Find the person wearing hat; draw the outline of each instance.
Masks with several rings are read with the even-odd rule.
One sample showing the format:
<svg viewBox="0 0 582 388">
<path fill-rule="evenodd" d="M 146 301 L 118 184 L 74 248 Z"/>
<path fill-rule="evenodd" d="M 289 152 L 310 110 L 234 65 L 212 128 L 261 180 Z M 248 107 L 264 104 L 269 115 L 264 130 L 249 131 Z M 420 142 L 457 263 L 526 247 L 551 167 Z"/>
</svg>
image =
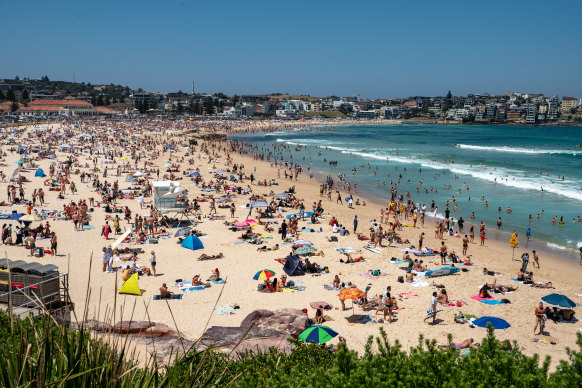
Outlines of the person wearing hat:
<svg viewBox="0 0 582 388">
<path fill-rule="evenodd" d="M 157 266 L 156 256 L 154 251 L 151 251 L 150 263 L 151 269 L 152 272 L 154 277 L 156 277 L 156 264 Z"/>
<path fill-rule="evenodd" d="M 220 279 L 220 273 L 218 268 L 215 268 L 215 269 L 212 273 L 211 277 L 208 279 L 206 280 L 212 280 L 219 281 Z"/>
</svg>

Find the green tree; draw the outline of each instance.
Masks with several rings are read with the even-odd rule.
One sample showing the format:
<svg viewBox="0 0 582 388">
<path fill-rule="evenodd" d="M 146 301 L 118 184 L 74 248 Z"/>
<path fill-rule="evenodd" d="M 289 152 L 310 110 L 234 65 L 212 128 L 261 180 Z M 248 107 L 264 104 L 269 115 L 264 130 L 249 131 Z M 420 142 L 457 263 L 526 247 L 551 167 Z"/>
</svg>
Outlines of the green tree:
<svg viewBox="0 0 582 388">
<path fill-rule="evenodd" d="M 110 98 L 107 94 L 107 96 L 105 96 L 104 103 L 104 105 L 110 105 Z"/>
<path fill-rule="evenodd" d="M 16 98 L 13 90 L 9 88 L 6 94 L 6 100 L 11 101 L 16 101 Z"/>
<path fill-rule="evenodd" d="M 13 113 L 16 112 L 19 108 L 19 104 L 15 101 L 13 101 L 10 106 L 10 110 L 12 114 Z"/>
<path fill-rule="evenodd" d="M 176 110 L 175 108 L 177 114 L 180 115 L 182 115 L 184 111 L 184 108 L 181 102 L 179 100 L 176 106 Z"/>
<path fill-rule="evenodd" d="M 1 90 L 0 91 L 0 101 L 3 101 L 5 98 L 5 96 Z"/>
<path fill-rule="evenodd" d="M 214 113 L 214 102 L 212 97 L 208 97 L 205 102 L 204 104 L 204 108 L 207 114 L 209 115 L 213 115 Z"/>
<path fill-rule="evenodd" d="M 103 95 L 101 94 L 99 94 L 96 101 L 96 106 L 102 106 L 104 104 Z"/>
</svg>

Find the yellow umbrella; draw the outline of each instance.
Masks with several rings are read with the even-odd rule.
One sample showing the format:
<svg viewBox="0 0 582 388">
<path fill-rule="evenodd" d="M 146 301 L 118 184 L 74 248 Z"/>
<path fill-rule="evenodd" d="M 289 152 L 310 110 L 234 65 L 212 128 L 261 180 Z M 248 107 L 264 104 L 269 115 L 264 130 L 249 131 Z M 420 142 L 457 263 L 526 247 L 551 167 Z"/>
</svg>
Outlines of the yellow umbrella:
<svg viewBox="0 0 582 388">
<path fill-rule="evenodd" d="M 42 221 L 42 217 L 40 215 L 36 214 L 26 214 L 19 219 L 19 221 Z"/>
</svg>

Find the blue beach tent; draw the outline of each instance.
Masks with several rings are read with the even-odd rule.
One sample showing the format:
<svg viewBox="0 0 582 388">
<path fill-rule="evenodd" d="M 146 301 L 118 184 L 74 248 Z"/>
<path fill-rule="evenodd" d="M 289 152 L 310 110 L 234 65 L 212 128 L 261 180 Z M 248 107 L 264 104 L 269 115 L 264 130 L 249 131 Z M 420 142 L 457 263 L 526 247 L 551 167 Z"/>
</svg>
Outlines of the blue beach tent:
<svg viewBox="0 0 582 388">
<path fill-rule="evenodd" d="M 204 247 L 201 241 L 198 237 L 192 235 L 188 235 L 182 242 L 181 246 L 188 249 L 193 250 L 203 249 Z"/>
<path fill-rule="evenodd" d="M 39 169 L 37 169 L 35 173 L 35 177 L 44 177 L 46 176 L 44 172 L 40 167 Z"/>
</svg>

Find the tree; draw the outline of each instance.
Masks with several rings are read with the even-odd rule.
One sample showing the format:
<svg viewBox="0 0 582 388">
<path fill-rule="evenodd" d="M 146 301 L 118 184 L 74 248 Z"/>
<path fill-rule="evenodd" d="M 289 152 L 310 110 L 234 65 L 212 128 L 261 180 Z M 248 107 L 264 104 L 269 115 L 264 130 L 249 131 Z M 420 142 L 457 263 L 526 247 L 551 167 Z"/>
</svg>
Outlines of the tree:
<svg viewBox="0 0 582 388">
<path fill-rule="evenodd" d="M 16 81 L 20 81 L 20 80 L 19 76 L 15 76 L 14 80 Z"/>
<path fill-rule="evenodd" d="M 96 105 L 97 106 L 102 106 L 104 102 L 103 97 L 102 93 L 101 95 L 100 93 L 97 98 Z"/>
<path fill-rule="evenodd" d="M 107 94 L 107 96 L 105 96 L 104 103 L 104 105 L 110 105 L 110 98 Z"/>
<path fill-rule="evenodd" d="M 179 100 L 176 106 L 176 112 L 178 115 L 182 115 L 184 111 L 184 108 L 181 102 Z"/>
<path fill-rule="evenodd" d="M 208 97 L 205 102 L 204 105 L 204 109 L 205 109 L 207 114 L 210 115 L 214 114 L 214 102 L 212 97 Z"/>
<path fill-rule="evenodd" d="M 28 100 L 29 98 L 29 94 L 27 90 L 24 90 L 22 95 L 22 99 L 24 100 Z"/>
<path fill-rule="evenodd" d="M 1 90 L 0 91 L 0 101 L 3 101 L 5 98 L 5 96 Z"/>
<path fill-rule="evenodd" d="M 352 109 L 353 109 L 351 104 L 341 104 L 337 110 L 346 115 L 348 115 L 351 111 L 352 113 Z"/>
<path fill-rule="evenodd" d="M 448 100 L 452 100 L 453 95 L 452 94 L 450 90 L 449 90 L 446 96 L 447 101 Z"/>
<path fill-rule="evenodd" d="M 12 114 L 13 113 L 16 112 L 19 108 L 19 104 L 15 101 L 13 101 L 10 106 L 10 110 Z"/>
<path fill-rule="evenodd" d="M 12 101 L 16 101 L 16 98 L 13 90 L 9 88 L 6 94 L 6 100 Z"/>
</svg>

